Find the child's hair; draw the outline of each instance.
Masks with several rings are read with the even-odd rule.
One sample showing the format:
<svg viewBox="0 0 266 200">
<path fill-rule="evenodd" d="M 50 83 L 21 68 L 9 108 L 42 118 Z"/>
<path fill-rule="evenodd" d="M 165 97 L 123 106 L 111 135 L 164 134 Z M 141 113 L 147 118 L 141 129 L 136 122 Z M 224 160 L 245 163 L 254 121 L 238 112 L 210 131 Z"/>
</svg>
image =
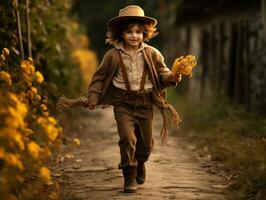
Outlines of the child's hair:
<svg viewBox="0 0 266 200">
<path fill-rule="evenodd" d="M 132 28 L 135 24 L 139 25 L 140 28 L 143 33 L 143 41 L 150 41 L 148 40 L 154 37 L 159 34 L 158 33 L 156 28 L 153 24 L 143 23 L 142 21 L 134 20 L 126 20 L 114 26 L 110 27 L 108 27 L 106 42 L 108 44 L 114 45 L 119 43 L 123 41 L 122 34 L 123 36 L 123 31 L 128 30 L 126 29 Z"/>
</svg>

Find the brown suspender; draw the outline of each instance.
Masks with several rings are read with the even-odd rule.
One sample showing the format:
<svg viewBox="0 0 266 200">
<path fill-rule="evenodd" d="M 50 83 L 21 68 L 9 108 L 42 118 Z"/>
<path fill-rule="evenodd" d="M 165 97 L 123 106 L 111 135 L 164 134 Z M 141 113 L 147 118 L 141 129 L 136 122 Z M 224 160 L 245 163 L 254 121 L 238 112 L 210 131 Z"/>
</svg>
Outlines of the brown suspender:
<svg viewBox="0 0 266 200">
<path fill-rule="evenodd" d="M 144 66 L 143 73 L 140 85 L 140 92 L 144 92 L 145 90 L 144 86 L 145 86 L 146 77 L 147 73 L 145 66 L 145 63 Z"/>
<path fill-rule="evenodd" d="M 124 63 L 122 59 L 121 53 L 119 51 L 119 65 L 121 68 L 122 74 L 125 84 L 126 87 L 128 91 L 131 91 L 130 85 L 128 79 L 127 73 L 126 72 L 126 68 Z M 146 79 L 147 72 L 144 64 L 144 68 L 141 81 L 140 84 L 140 92 L 144 92 L 144 88 Z"/>
<path fill-rule="evenodd" d="M 131 90 L 128 79 L 126 71 L 126 68 L 122 59 L 121 53 L 119 51 L 119 59 L 120 57 L 119 61 L 119 65 L 121 68 L 122 73 L 125 84 L 126 87 L 128 91 L 132 91 Z"/>
</svg>

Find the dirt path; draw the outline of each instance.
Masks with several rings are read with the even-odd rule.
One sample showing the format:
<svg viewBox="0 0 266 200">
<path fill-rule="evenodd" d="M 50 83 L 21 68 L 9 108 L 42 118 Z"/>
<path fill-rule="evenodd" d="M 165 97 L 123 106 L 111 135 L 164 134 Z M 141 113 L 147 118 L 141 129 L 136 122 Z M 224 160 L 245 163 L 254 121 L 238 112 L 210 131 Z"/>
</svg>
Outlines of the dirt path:
<svg viewBox="0 0 266 200">
<path fill-rule="evenodd" d="M 169 199 L 177 199 L 188 200 L 192 199 L 213 200 L 217 200 L 224 199 L 223 192 L 212 186 L 223 184 L 224 182 L 223 178 L 214 174 L 208 173 L 201 163 L 197 161 L 196 156 L 191 149 L 191 145 L 186 144 L 180 137 L 170 136 L 167 145 L 161 147 L 158 135 L 161 126 L 160 121 L 160 116 L 155 116 L 154 122 L 155 146 L 151 156 L 147 164 L 147 179 L 144 185 L 140 186 L 136 194 L 127 194 L 123 193 L 123 178 L 121 172 L 117 167 L 119 159 L 118 137 L 116 131 L 116 125 L 113 117 L 112 108 L 108 108 L 104 110 L 90 111 L 82 111 L 84 114 L 82 120 L 74 117 L 71 124 L 62 120 L 62 125 L 66 127 L 71 133 L 70 138 L 79 137 L 81 142 L 80 146 L 76 147 L 69 141 L 63 148 L 60 154 L 57 158 L 57 163 L 53 166 L 55 174 L 54 178 L 60 182 L 61 188 L 61 199 L 66 200 L 76 200 L 95 199 L 99 200 L 112 199 L 150 199 L 154 200 Z"/>
</svg>

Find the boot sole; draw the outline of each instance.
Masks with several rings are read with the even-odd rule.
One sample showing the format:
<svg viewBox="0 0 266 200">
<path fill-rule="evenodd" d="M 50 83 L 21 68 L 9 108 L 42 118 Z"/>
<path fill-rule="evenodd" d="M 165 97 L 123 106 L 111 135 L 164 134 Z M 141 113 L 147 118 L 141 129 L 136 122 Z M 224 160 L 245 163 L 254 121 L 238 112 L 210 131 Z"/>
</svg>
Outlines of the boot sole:
<svg viewBox="0 0 266 200">
<path fill-rule="evenodd" d="M 124 193 L 136 193 L 137 191 L 137 189 L 126 189 L 125 188 Z"/>
<path fill-rule="evenodd" d="M 140 184 L 144 184 L 145 180 L 141 179 L 136 179 L 137 184 L 142 185 Z"/>
</svg>

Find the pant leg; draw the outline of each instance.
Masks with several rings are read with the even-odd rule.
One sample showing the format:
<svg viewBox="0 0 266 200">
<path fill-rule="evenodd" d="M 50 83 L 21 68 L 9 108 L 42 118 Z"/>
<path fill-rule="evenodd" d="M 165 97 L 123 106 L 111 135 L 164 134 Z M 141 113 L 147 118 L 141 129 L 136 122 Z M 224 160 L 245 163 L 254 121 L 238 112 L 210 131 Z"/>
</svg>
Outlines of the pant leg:
<svg viewBox="0 0 266 200">
<path fill-rule="evenodd" d="M 135 125 L 134 117 L 130 111 L 130 108 L 125 106 L 118 105 L 114 105 L 114 113 L 117 124 L 118 132 L 120 138 L 119 142 L 121 161 L 118 168 L 121 168 L 129 165 L 132 166 L 136 166 L 137 162 L 135 158 L 136 145 L 137 139 L 135 135 L 134 128 L 135 130 L 134 123 Z"/>
<path fill-rule="evenodd" d="M 151 153 L 153 145 L 152 125 L 153 116 L 153 112 L 152 108 L 143 108 L 139 110 L 140 111 L 136 114 L 135 118 L 136 117 L 138 123 L 135 127 L 135 134 L 137 138 L 136 151 L 135 156 L 137 161 L 139 162 L 143 162 L 147 161 Z"/>
</svg>

